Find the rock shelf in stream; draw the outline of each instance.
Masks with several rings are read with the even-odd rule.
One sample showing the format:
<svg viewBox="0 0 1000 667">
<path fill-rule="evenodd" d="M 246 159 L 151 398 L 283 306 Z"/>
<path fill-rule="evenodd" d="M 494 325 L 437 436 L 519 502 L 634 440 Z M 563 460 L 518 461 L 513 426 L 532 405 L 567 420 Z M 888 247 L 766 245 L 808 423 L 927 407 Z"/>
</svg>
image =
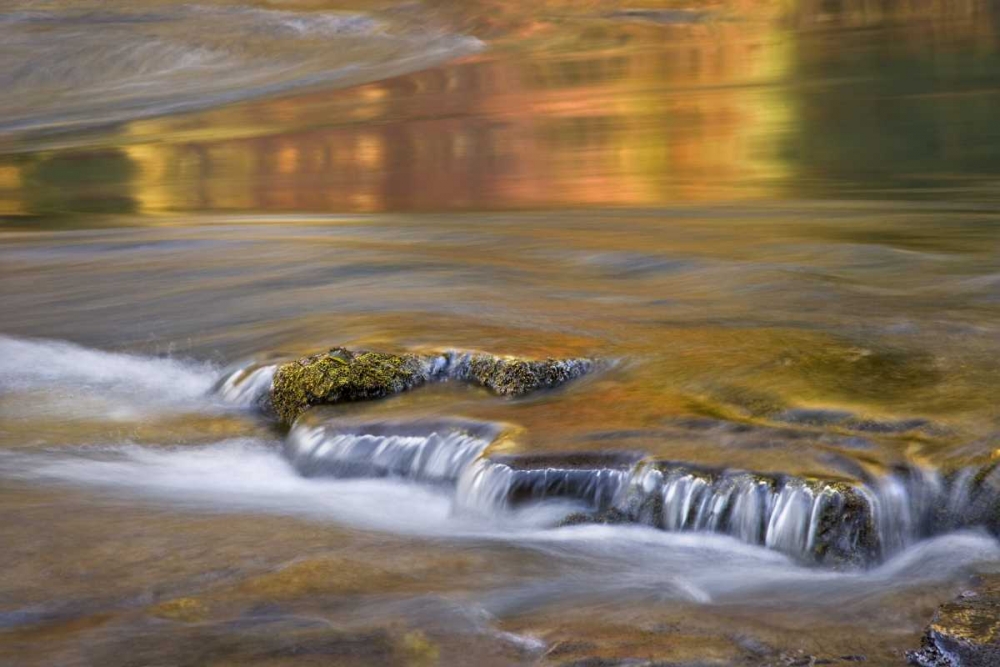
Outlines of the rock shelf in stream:
<svg viewBox="0 0 1000 667">
<path fill-rule="evenodd" d="M 363 423 L 335 420 L 320 423 L 307 417 L 298 421 L 289 434 L 284 452 L 294 467 L 305 476 L 364 477 L 391 477 L 452 487 L 454 511 L 487 519 L 537 502 L 556 501 L 567 504 L 567 514 L 560 525 L 588 523 L 634 524 L 667 531 L 717 533 L 785 553 L 799 560 L 835 567 L 857 567 L 879 562 L 922 538 L 956 528 L 979 527 L 1000 531 L 1000 469 L 992 464 L 947 474 L 912 466 L 899 466 L 859 477 L 812 477 L 699 466 L 684 462 L 657 460 L 639 452 L 577 452 L 545 454 L 510 454 L 514 431 L 512 426 L 457 419 Z"/>
<path fill-rule="evenodd" d="M 342 478 L 375 478 L 391 476 L 427 482 L 456 482 L 459 475 L 505 432 L 503 425 L 467 420 L 428 420 L 424 421 L 345 424 L 315 424 L 299 422 L 290 432 L 285 444 L 285 455 L 300 474 L 310 477 L 327 475 Z"/>
<path fill-rule="evenodd" d="M 311 406 L 379 399 L 413 389 L 430 382 L 453 380 L 479 385 L 501 396 L 517 397 L 539 390 L 556 387 L 590 372 L 596 363 L 589 359 L 528 359 L 469 352 L 448 352 L 426 355 L 408 353 L 396 354 L 372 351 L 352 351 L 345 348 L 334 348 L 329 351 L 278 365 L 255 367 L 252 372 L 238 370 L 220 382 L 219 391 L 229 399 L 246 404 L 269 399 L 270 406 L 283 423 L 290 424 Z"/>
<path fill-rule="evenodd" d="M 699 467 L 677 462 L 644 460 L 642 454 L 594 454 L 503 456 L 479 459 L 460 477 L 455 501 L 460 507 L 495 511 L 541 500 L 573 500 L 589 509 L 569 515 L 562 524 L 599 523 L 622 523 L 639 524 L 668 531 L 697 531 L 724 534 L 816 562 L 834 564 L 872 562 L 881 552 L 874 504 L 863 489 L 841 480 L 826 480 Z"/>
<path fill-rule="evenodd" d="M 500 511 L 535 501 L 552 500 L 566 500 L 580 502 L 599 510 L 605 510 L 619 498 L 642 454 L 626 453 L 578 453 L 543 455 L 501 455 L 481 458 L 466 469 L 459 479 L 456 502 L 465 509 L 473 509 L 485 513 Z"/>
<path fill-rule="evenodd" d="M 833 471 L 809 476 L 770 471 L 704 467 L 688 462 L 657 459 L 642 451 L 539 453 L 511 453 L 518 448 L 498 443 L 512 434 L 512 426 L 458 419 L 446 419 L 352 423 L 345 417 L 325 422 L 309 407 L 382 398 L 430 383 L 450 380 L 478 384 L 501 396 L 516 396 L 563 384 L 592 370 L 597 363 L 589 359 L 531 360 L 477 353 L 397 354 L 337 349 L 282 364 L 259 364 L 238 370 L 221 381 L 216 389 L 230 402 L 272 410 L 283 423 L 292 425 L 284 450 L 289 461 L 302 476 L 392 477 L 453 488 L 454 511 L 489 518 L 536 502 L 557 501 L 568 506 L 562 525 L 586 523 L 628 523 L 668 531 L 717 533 L 785 553 L 801 560 L 833 567 L 866 565 L 882 561 L 921 538 L 954 529 L 983 528 L 1000 535 L 1000 466 L 996 461 L 944 471 L 908 464 L 884 467 L 842 451 L 828 458 Z M 842 412 L 814 411 L 782 414 L 787 420 L 824 424 L 848 419 Z M 923 427 L 924 422 L 906 421 L 889 432 Z"/>
<path fill-rule="evenodd" d="M 981 575 L 972 590 L 965 591 L 954 600 L 939 607 L 925 632 L 921 642 L 921 649 L 907 653 L 908 663 L 922 667 L 994 667 L 1000 664 L 1000 574 Z"/>
</svg>

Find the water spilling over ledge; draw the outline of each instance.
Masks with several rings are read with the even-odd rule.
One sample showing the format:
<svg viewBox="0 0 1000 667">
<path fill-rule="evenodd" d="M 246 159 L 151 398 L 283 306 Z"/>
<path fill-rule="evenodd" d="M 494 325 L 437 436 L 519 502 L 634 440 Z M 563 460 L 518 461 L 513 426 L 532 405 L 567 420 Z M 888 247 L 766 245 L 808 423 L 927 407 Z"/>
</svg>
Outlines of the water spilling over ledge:
<svg viewBox="0 0 1000 667">
<path fill-rule="evenodd" d="M 495 517 L 530 504 L 554 501 L 571 502 L 579 509 L 561 523 L 632 523 L 671 532 L 705 532 L 726 535 L 790 555 L 803 561 L 833 566 L 861 566 L 883 561 L 924 537 L 951 530 L 976 526 L 1000 532 L 1000 468 L 995 463 L 943 472 L 915 465 L 894 465 L 876 472 L 850 459 L 841 460 L 846 476 L 805 476 L 701 466 L 685 462 L 658 460 L 643 452 L 570 452 L 551 454 L 502 454 L 490 445 L 505 431 L 503 426 L 467 421 L 350 423 L 335 420 L 323 423 L 299 419 L 289 433 L 284 452 L 300 475 L 344 477 L 392 477 L 454 486 L 454 511 L 466 514 Z M 530 361 L 466 352 L 397 356 L 338 349 L 287 364 L 256 364 L 233 371 L 221 380 L 216 390 L 227 400 L 243 406 L 268 407 L 275 397 L 273 380 L 288 368 L 301 383 L 300 374 L 321 368 L 314 381 L 329 384 L 285 415 L 298 415 L 308 404 L 385 396 L 430 382 L 451 380 L 476 383 L 502 395 L 518 395 L 571 380 L 597 367 L 590 359 Z M 326 366 L 384 378 L 383 384 L 339 380 Z"/>
<path fill-rule="evenodd" d="M 633 524 L 674 533 L 716 533 L 826 566 L 863 566 L 884 561 L 924 538 L 955 530 L 978 528 L 1000 534 L 1000 462 L 937 469 L 908 463 L 879 467 L 842 455 L 838 460 L 844 475 L 807 475 L 709 466 L 659 458 L 641 450 L 529 453 L 520 449 L 516 425 L 451 417 L 363 420 L 338 410 L 334 419 L 309 409 L 289 430 L 281 454 L 302 478 L 376 479 L 388 477 L 451 491 L 451 513 L 476 521 L 508 520 L 526 507 L 563 503 L 565 510 L 548 525 Z M 258 362 L 221 372 L 207 364 L 91 350 L 62 342 L 0 338 L 5 391 L 17 393 L 55 384 L 69 395 L 83 386 L 150 410 L 233 409 L 271 410 L 274 378 L 283 364 Z M 598 366 L 591 360 L 528 361 L 465 351 L 406 357 L 425 383 L 451 380 L 481 384 L 520 381 L 522 389 L 545 388 L 552 378 L 574 377 Z M 321 356 L 327 363 L 350 366 L 361 353 L 344 352 L 342 357 Z M 477 359 L 492 374 L 472 370 Z"/>
<path fill-rule="evenodd" d="M 950 530 L 977 526 L 1000 532 L 1000 474 L 996 465 L 964 469 L 949 475 L 921 468 L 900 466 L 864 480 L 845 478 L 820 478 L 705 467 L 682 462 L 654 460 L 640 453 L 491 454 L 491 443 L 505 430 L 496 425 L 458 420 L 450 422 L 344 424 L 334 420 L 320 426 L 300 422 L 291 430 L 285 451 L 296 470 L 306 476 L 329 475 L 342 478 L 391 476 L 417 481 L 453 484 L 455 512 L 487 518 L 499 516 L 527 505 L 554 501 L 569 502 L 577 511 L 562 519 L 561 526 L 588 523 L 637 524 L 665 531 L 717 533 L 787 554 L 803 561 L 836 567 L 869 565 L 887 559 L 921 539 Z"/>
<path fill-rule="evenodd" d="M 518 455 L 494 456 L 478 461 L 464 471 L 459 480 L 456 501 L 459 507 L 488 514 L 509 509 L 526 503 L 557 499 L 579 502 L 598 510 L 606 510 L 619 498 L 642 454 L 614 453 L 573 453 L 562 455 Z"/>
<path fill-rule="evenodd" d="M 290 433 L 285 444 L 285 454 L 297 471 L 304 476 L 330 475 L 342 478 L 391 476 L 430 482 L 455 482 L 463 471 L 490 446 L 503 430 L 501 426 L 488 423 L 459 420 L 418 422 L 343 424 L 298 424 Z"/>
<path fill-rule="evenodd" d="M 277 368 L 276 364 L 260 364 L 252 363 L 245 366 L 241 366 L 224 374 L 213 390 L 229 403 L 243 407 L 254 408 L 264 411 L 269 410 L 271 388 L 274 374 Z"/>
<path fill-rule="evenodd" d="M 773 549 L 819 562 L 869 562 L 879 555 L 878 530 L 868 490 L 845 482 L 735 471 L 698 469 L 688 465 L 672 463 L 646 464 L 636 473 L 621 504 L 627 517 L 631 520 L 668 530 L 691 530 L 729 534 L 751 544 L 760 544 Z"/>
</svg>

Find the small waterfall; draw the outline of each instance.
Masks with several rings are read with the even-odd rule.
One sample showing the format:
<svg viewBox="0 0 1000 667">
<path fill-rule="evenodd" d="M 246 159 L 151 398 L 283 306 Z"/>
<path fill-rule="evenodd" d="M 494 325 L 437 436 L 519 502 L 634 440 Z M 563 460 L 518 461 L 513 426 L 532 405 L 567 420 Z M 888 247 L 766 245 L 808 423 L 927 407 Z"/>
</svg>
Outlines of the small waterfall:
<svg viewBox="0 0 1000 667">
<path fill-rule="evenodd" d="M 943 528 L 959 528 L 973 526 L 984 526 L 996 534 L 1000 534 L 1000 461 L 994 460 L 983 466 L 961 469 L 948 477 L 945 497 L 936 506 L 936 520 Z"/>
<path fill-rule="evenodd" d="M 308 476 L 328 475 L 342 478 L 391 476 L 430 482 L 452 482 L 480 456 L 499 434 L 501 429 L 492 424 L 456 421 L 452 422 L 393 424 L 382 423 L 351 425 L 297 423 L 291 431 L 285 445 L 286 456 L 299 473 Z"/>
<path fill-rule="evenodd" d="M 749 543 L 762 545 L 790 554 L 816 560 L 850 560 L 869 557 L 876 547 L 872 539 L 872 514 L 866 496 L 848 484 L 779 476 L 769 476 L 739 471 L 715 471 L 668 463 L 646 463 L 635 473 L 620 507 L 630 520 L 671 531 L 700 531 L 727 534 Z"/>
<path fill-rule="evenodd" d="M 274 374 L 278 366 L 277 364 L 252 364 L 235 369 L 227 374 L 216 384 L 215 392 L 227 402 L 238 406 L 252 408 L 267 409 Z"/>
<path fill-rule="evenodd" d="M 570 455 L 502 456 L 478 460 L 460 476 L 456 493 L 456 506 L 488 514 L 507 509 L 529 502 L 556 499 L 580 502 L 597 511 L 606 509 L 614 503 L 628 483 L 634 466 L 641 456 L 637 454 L 598 454 Z"/>
<path fill-rule="evenodd" d="M 461 421 L 313 425 L 302 419 L 291 431 L 284 451 L 294 467 L 304 476 L 329 475 L 339 477 L 395 477 L 436 484 L 454 484 L 454 509 L 489 517 L 532 503 L 557 499 L 581 505 L 585 513 L 572 515 L 569 522 L 593 521 L 642 524 L 662 530 L 718 533 L 785 553 L 802 560 L 835 567 L 865 565 L 884 560 L 920 539 L 951 529 L 981 526 L 1000 531 L 1000 465 L 964 469 L 948 477 L 916 466 L 899 466 L 857 482 L 700 467 L 678 462 L 650 461 L 640 453 L 576 453 L 528 455 L 486 455 L 487 450 L 503 430 L 496 425 Z"/>
<path fill-rule="evenodd" d="M 935 532 L 937 526 L 942 525 L 942 502 L 947 495 L 947 489 L 938 472 L 914 466 L 896 466 L 885 474 L 867 478 L 863 487 L 871 505 L 874 524 L 877 528 L 879 541 L 883 555 L 895 554 L 917 539 Z"/>
<path fill-rule="evenodd" d="M 897 465 L 875 473 L 863 462 L 843 461 L 846 479 L 825 479 L 702 467 L 686 463 L 649 460 L 642 452 L 485 455 L 502 430 L 497 425 L 459 420 L 428 422 L 351 424 L 311 422 L 304 418 L 291 429 L 284 450 L 289 461 L 303 476 L 395 477 L 437 484 L 455 484 L 454 508 L 488 516 L 535 502 L 558 500 L 579 504 L 583 512 L 567 519 L 572 523 L 589 521 L 638 523 L 663 530 L 718 533 L 785 553 L 800 559 L 827 565 L 861 565 L 881 561 L 921 539 L 950 530 L 981 527 L 1000 534 L 1000 462 L 963 468 L 946 474 L 914 465 Z M 233 370 L 216 385 L 216 393 L 232 404 L 267 410 L 275 364 L 258 363 Z M 473 366 L 480 359 L 494 371 L 503 359 L 477 353 L 451 351 L 421 358 L 427 381 L 483 381 Z M 574 377 L 592 368 L 588 360 L 571 360 L 557 371 Z"/>
</svg>

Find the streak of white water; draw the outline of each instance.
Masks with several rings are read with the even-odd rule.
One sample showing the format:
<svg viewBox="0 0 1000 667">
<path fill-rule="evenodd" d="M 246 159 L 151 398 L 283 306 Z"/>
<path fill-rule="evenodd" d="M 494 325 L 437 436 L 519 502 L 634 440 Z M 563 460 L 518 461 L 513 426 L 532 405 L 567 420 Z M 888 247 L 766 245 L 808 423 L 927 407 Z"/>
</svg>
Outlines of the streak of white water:
<svg viewBox="0 0 1000 667">
<path fill-rule="evenodd" d="M 703 533 L 654 531 L 642 526 L 584 526 L 539 530 L 558 517 L 558 513 L 536 511 L 507 522 L 501 515 L 485 522 L 452 513 L 449 495 L 398 480 L 350 480 L 305 478 L 297 474 L 279 452 L 279 444 L 237 439 L 205 447 L 151 448 L 132 446 L 70 449 L 0 456 L 0 476 L 30 482 L 43 481 L 95 487 L 111 493 L 182 505 L 191 509 L 214 512 L 264 512 L 340 522 L 357 527 L 456 540 L 488 540 L 541 551 L 558 560 L 564 576 L 489 595 L 486 608 L 498 612 L 543 605 L 558 599 L 595 595 L 606 601 L 637 596 L 687 600 L 702 603 L 841 605 L 902 589 L 950 579 L 973 564 L 1000 559 L 1000 548 L 994 538 L 978 533 L 954 533 L 915 543 L 882 565 L 867 571 L 840 572 L 801 566 L 779 553 L 726 536 Z"/>
<path fill-rule="evenodd" d="M 504 463 L 487 459 L 480 459 L 467 467 L 458 479 L 456 502 L 458 507 L 484 514 L 492 514 L 512 508 L 526 501 L 537 501 L 561 499 L 579 503 L 595 508 L 606 507 L 619 495 L 631 476 L 631 470 L 610 468 L 578 469 L 546 466 L 526 469 L 513 467 Z"/>
<path fill-rule="evenodd" d="M 212 406 L 206 399 L 219 371 L 213 365 L 170 358 L 100 351 L 61 341 L 26 339 L 0 336 L 0 395 L 16 401 L 17 413 L 7 417 L 24 419 L 42 414 L 64 418 L 130 419 L 152 412 L 202 411 Z"/>
<path fill-rule="evenodd" d="M 348 428 L 342 432 L 333 427 L 298 424 L 292 429 L 285 446 L 286 453 L 297 470 L 307 475 L 327 474 L 339 477 L 370 477 L 393 476 L 430 481 L 453 481 L 492 443 L 494 432 L 471 433 L 458 426 L 452 427 L 446 424 L 429 427 L 425 433 L 418 433 L 409 428 L 399 433 L 367 433 Z"/>
<path fill-rule="evenodd" d="M 267 401 L 272 384 L 274 374 L 277 368 L 274 363 L 264 365 L 252 365 L 241 367 L 224 375 L 216 390 L 225 401 L 234 405 L 245 407 L 262 407 Z"/>
</svg>

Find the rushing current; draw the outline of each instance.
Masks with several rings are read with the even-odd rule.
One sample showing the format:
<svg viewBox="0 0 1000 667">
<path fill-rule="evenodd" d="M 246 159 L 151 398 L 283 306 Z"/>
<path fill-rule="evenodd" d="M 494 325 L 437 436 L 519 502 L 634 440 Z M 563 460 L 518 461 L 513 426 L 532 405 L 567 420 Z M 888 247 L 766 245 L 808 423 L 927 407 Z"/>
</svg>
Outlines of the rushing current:
<svg viewBox="0 0 1000 667">
<path fill-rule="evenodd" d="M 996 3 L 987 0 L 710 3 L 408 0 L 13 0 L 0 6 L 0 666 L 165 665 L 650 666 L 904 665 L 940 609 L 991 605 L 981 583 L 1000 573 L 1000 135 L 997 131 L 1000 43 Z M 335 348 L 419 354 L 418 380 L 397 396 L 311 407 L 287 425 L 271 393 L 280 365 Z M 560 360 L 558 384 L 510 397 L 476 375 L 476 354 Z"/>
<path fill-rule="evenodd" d="M 0 83 L 7 99 L 0 114 L 0 132 L 50 130 L 92 126 L 208 106 L 309 85 L 341 81 L 359 82 L 426 66 L 433 62 L 478 50 L 482 45 L 476 38 L 446 34 L 430 25 L 420 27 L 349 11 L 320 11 L 302 12 L 227 3 L 202 4 L 155 1 L 136 4 L 116 0 L 97 2 L 45 3 L 30 0 L 5 4 L 0 13 Z"/>
<path fill-rule="evenodd" d="M 307 416 L 296 421 L 279 450 L 294 472 L 304 478 L 388 479 L 450 487 L 451 511 L 466 528 L 476 514 L 487 527 L 491 520 L 509 521 L 510 510 L 534 504 L 561 503 L 563 520 L 553 513 L 552 528 L 569 523 L 637 524 L 672 532 L 716 533 L 821 564 L 868 566 L 881 562 L 923 539 L 960 528 L 1000 531 L 1000 466 L 990 462 L 945 473 L 911 464 L 853 481 L 704 467 L 657 459 L 640 452 L 604 453 L 574 452 L 535 455 L 497 454 L 491 447 L 509 428 L 502 424 L 455 419 L 358 422 L 340 417 L 320 422 Z M 81 391 L 106 393 L 117 402 L 148 410 L 249 410 L 266 414 L 275 364 L 254 363 L 224 371 L 208 365 L 96 351 L 64 342 L 0 338 L 4 396 L 15 397 L 46 387 L 48 409 L 71 415 L 61 404 Z M 120 457 L 145 464 L 169 454 L 151 454 L 129 445 L 108 461 L 53 463 L 47 456 L 12 457 L 22 474 L 57 474 L 60 469 L 80 472 L 80 481 L 117 483 L 100 470 L 124 470 Z M 259 458 L 267 448 L 255 450 L 247 440 L 221 443 L 226 452 L 242 446 L 251 458 Z M 203 457 L 204 464 L 212 466 L 212 456 Z"/>
</svg>

